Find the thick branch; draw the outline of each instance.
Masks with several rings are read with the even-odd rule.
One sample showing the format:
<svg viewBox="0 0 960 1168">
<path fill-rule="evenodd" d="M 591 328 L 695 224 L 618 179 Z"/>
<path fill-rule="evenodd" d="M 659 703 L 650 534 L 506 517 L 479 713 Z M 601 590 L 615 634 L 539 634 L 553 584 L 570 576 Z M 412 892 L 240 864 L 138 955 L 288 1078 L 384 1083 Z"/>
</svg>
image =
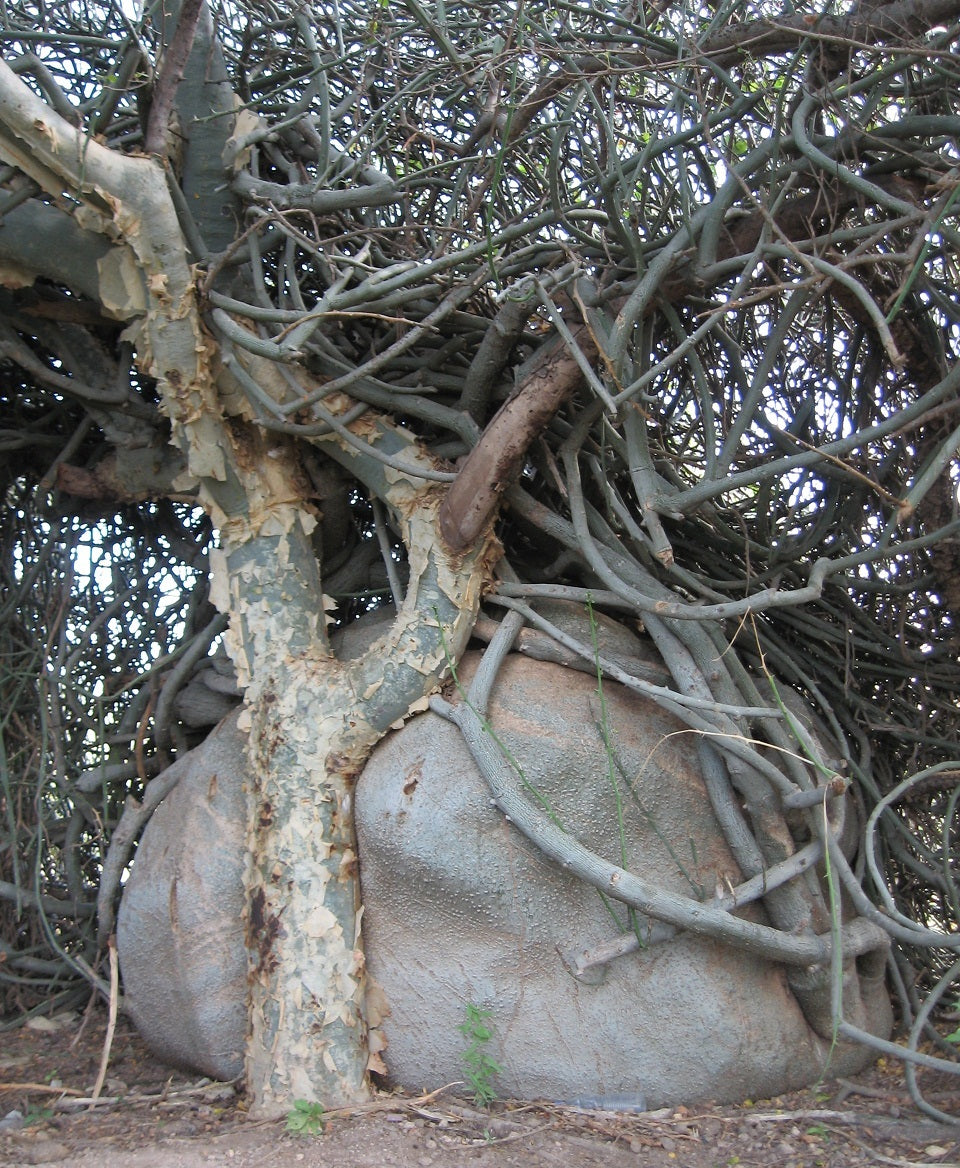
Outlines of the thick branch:
<svg viewBox="0 0 960 1168">
<path fill-rule="evenodd" d="M 105 501 L 116 504 L 124 504 L 171 496 L 173 492 L 173 480 L 185 470 L 182 457 L 174 446 L 158 446 L 126 453 L 126 458 L 112 453 L 90 470 L 64 463 L 58 464 L 56 484 L 58 489 L 77 498 Z M 182 491 L 175 496 L 181 500 L 186 497 Z"/>
<path fill-rule="evenodd" d="M 85 136 L 53 111 L 0 60 L 0 157 L 24 171 L 56 199 L 66 186 L 83 205 L 84 222 L 110 236 L 120 235 L 135 262 L 121 273 L 124 283 L 130 278 L 129 295 L 142 313 L 136 343 L 139 361 L 156 380 L 165 408 L 174 422 L 174 434 L 188 458 L 191 471 L 215 493 L 228 477 L 222 424 L 207 366 L 207 347 L 201 334 L 192 272 L 188 264 L 183 236 L 162 171 L 154 160 L 124 156 Z"/>
<path fill-rule="evenodd" d="M 581 383 L 583 372 L 570 350 L 558 342 L 546 352 L 527 377 L 516 394 L 500 409 L 487 427 L 478 444 L 466 459 L 440 510 L 440 527 L 447 546 L 459 552 L 473 545 L 494 514 L 503 491 L 512 483 L 521 468 L 527 449 L 560 407 Z M 597 346 L 589 328 L 583 323 L 570 329 L 574 340 L 589 361 L 597 356 Z"/>
<path fill-rule="evenodd" d="M 178 154 L 185 206 L 195 223 L 205 248 L 210 254 L 226 251 L 234 241 L 241 215 L 238 202 L 229 187 L 232 170 L 228 163 L 228 145 L 236 129 L 237 103 L 208 4 L 203 5 L 194 36 L 192 49 L 176 92 L 177 133 L 182 137 L 182 147 Z"/>
<path fill-rule="evenodd" d="M 113 246 L 103 235 L 81 229 L 71 216 L 52 205 L 32 200 L 5 213 L 0 221 L 0 282 L 9 287 L 26 286 L 39 277 L 67 286 L 91 300 L 99 301 L 100 292 L 98 267 Z"/>
<path fill-rule="evenodd" d="M 537 303 L 532 296 L 506 300 L 488 326 L 464 379 L 460 402 L 461 408 L 481 424 L 485 417 L 490 393 L 523 332 L 526 323 L 537 307 Z"/>
<path fill-rule="evenodd" d="M 164 156 L 166 150 L 169 121 L 175 103 L 177 90 L 192 48 L 204 0 L 185 0 L 180 10 L 173 36 L 165 52 L 159 76 L 154 89 L 146 131 L 144 148 L 148 154 Z"/>
</svg>

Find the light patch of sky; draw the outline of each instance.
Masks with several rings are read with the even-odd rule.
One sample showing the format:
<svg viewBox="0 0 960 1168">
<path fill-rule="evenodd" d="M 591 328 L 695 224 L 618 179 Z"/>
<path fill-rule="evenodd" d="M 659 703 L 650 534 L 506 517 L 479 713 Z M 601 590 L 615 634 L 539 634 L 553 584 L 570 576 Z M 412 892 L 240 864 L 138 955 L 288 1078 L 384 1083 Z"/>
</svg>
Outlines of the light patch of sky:
<svg viewBox="0 0 960 1168">
<path fill-rule="evenodd" d="M 154 552 L 116 535 L 108 518 L 77 529 L 69 518 L 57 524 L 41 522 L 24 531 L 29 540 L 14 549 L 14 569 L 16 582 L 27 585 L 29 574 L 43 554 L 43 545 L 52 541 L 70 549 L 66 582 L 70 599 L 58 637 L 55 630 L 37 629 L 38 636 L 47 635 L 47 676 L 55 685 L 58 678 L 73 692 L 95 722 L 110 723 L 114 700 L 131 684 L 154 668 L 159 660 L 179 647 L 186 629 L 185 620 L 197 582 L 198 569 L 176 559 L 161 543 Z M 100 735 L 89 729 L 85 741 L 90 754 L 85 762 L 94 766 L 103 747 Z"/>
<path fill-rule="evenodd" d="M 76 605 L 70 628 L 73 640 L 82 640 L 86 634 L 83 626 L 82 599 L 86 594 L 94 598 L 92 609 L 102 611 L 114 605 L 116 612 L 105 623 L 108 641 L 129 647 L 130 642 L 137 642 L 132 659 L 124 662 L 124 668 L 147 672 L 155 662 L 182 638 L 185 628 L 182 612 L 185 597 L 195 583 L 196 571 L 186 565 L 174 566 L 163 558 L 151 556 L 143 562 L 138 561 L 133 541 L 116 538 L 107 519 L 90 526 L 82 538 L 75 543 L 71 554 L 72 584 Z M 123 601 L 126 590 L 148 589 L 155 602 L 149 620 L 129 609 Z M 104 694 L 103 681 L 95 686 L 95 697 Z"/>
</svg>

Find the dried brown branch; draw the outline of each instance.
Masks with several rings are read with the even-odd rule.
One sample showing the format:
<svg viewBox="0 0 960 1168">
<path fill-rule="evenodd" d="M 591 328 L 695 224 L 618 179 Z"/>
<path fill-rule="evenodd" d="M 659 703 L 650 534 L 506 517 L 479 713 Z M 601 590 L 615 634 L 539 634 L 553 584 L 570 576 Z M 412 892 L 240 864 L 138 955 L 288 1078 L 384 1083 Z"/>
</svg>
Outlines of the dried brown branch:
<svg viewBox="0 0 960 1168">
<path fill-rule="evenodd" d="M 182 0 L 174 32 L 164 53 L 152 96 L 144 142 L 145 153 L 163 156 L 167 154 L 171 115 L 175 105 L 177 88 L 182 78 L 194 41 L 201 13 L 205 0 Z"/>
<path fill-rule="evenodd" d="M 583 372 L 568 348 L 559 343 L 541 356 L 513 397 L 504 404 L 486 428 L 479 442 L 467 458 L 447 494 L 440 512 L 441 531 L 449 547 L 456 552 L 472 545 L 491 521 L 504 491 L 515 480 L 531 442 L 540 434 L 557 411 L 582 382 Z M 588 359 L 596 357 L 596 345 L 588 325 L 582 324 L 571 329 L 574 340 Z"/>
</svg>

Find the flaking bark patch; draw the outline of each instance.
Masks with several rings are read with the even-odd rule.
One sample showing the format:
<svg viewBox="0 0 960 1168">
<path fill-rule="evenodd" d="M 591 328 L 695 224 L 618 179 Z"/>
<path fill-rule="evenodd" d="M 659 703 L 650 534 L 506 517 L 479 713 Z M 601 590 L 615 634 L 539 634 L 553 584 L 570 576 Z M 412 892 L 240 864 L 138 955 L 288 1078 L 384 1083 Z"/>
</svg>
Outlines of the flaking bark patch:
<svg viewBox="0 0 960 1168">
<path fill-rule="evenodd" d="M 246 942 L 248 950 L 256 955 L 255 974 L 271 973 L 277 964 L 273 946 L 281 928 L 279 917 L 268 913 L 266 896 L 263 889 L 257 889 L 250 898 L 246 926 Z"/>
</svg>

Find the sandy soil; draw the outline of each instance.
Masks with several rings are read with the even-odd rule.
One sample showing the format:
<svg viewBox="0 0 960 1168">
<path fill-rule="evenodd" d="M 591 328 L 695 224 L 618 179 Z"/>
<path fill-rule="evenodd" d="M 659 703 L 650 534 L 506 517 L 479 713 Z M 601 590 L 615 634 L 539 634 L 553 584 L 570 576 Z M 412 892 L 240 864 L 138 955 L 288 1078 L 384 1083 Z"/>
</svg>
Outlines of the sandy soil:
<svg viewBox="0 0 960 1168">
<path fill-rule="evenodd" d="M 102 1057 L 105 1020 L 96 1012 L 86 1019 L 55 1020 L 55 1027 L 0 1033 L 0 1163 L 7 1165 L 61 1165 L 79 1168 L 207 1168 L 211 1165 L 265 1168 L 552 1168 L 558 1165 L 605 1168 L 747 1168 L 756 1164 L 781 1168 L 860 1168 L 867 1165 L 960 1166 L 960 1128 L 936 1124 L 911 1107 L 899 1066 L 881 1063 L 854 1081 L 828 1081 L 806 1091 L 768 1101 L 745 1101 L 740 1107 L 681 1107 L 631 1116 L 584 1112 L 547 1105 L 498 1103 L 487 1113 L 456 1097 L 456 1088 L 423 1098 L 383 1094 L 361 1111 L 326 1116 L 322 1131 L 297 1135 L 287 1132 L 284 1124 L 251 1121 L 233 1088 L 172 1070 L 154 1060 L 134 1032 L 122 1022 L 114 1039 L 100 1099 L 89 1102 Z M 960 1080 L 924 1081 L 930 1100 L 943 1110 L 960 1115 Z"/>
</svg>

